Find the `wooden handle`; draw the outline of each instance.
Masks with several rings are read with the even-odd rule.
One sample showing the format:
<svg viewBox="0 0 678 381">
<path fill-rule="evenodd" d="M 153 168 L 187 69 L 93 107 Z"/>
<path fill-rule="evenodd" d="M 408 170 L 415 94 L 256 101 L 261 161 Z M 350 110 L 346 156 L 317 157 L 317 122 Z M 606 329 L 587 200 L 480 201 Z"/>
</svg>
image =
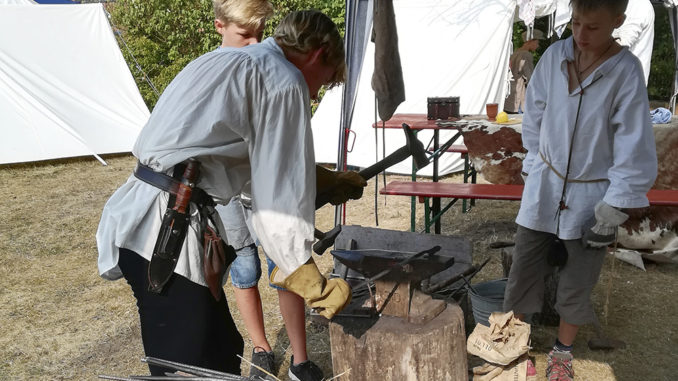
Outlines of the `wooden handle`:
<svg viewBox="0 0 678 381">
<path fill-rule="evenodd" d="M 185 214 L 191 198 L 192 188 L 198 176 L 200 163 L 194 159 L 189 159 L 183 174 L 181 183 L 177 192 L 175 204 L 173 209 L 180 213 Z"/>
</svg>

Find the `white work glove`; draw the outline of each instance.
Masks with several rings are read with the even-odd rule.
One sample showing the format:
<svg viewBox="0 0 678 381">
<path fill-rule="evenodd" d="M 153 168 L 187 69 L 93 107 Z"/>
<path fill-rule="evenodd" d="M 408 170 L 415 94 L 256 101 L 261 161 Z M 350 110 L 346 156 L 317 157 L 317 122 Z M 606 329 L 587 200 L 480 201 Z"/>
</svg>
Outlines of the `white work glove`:
<svg viewBox="0 0 678 381">
<path fill-rule="evenodd" d="M 614 242 L 616 229 L 620 225 L 626 221 L 629 216 L 625 213 L 616 208 L 611 206 L 603 201 L 599 201 L 596 205 L 594 211 L 596 224 L 585 232 L 583 238 L 585 246 L 593 248 L 600 248 L 605 247 Z"/>
</svg>

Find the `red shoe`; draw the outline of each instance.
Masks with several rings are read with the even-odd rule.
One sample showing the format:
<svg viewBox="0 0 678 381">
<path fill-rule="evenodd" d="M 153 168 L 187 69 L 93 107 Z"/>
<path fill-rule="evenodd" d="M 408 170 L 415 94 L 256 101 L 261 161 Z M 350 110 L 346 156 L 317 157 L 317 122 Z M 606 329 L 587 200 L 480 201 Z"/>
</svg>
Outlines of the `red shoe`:
<svg viewBox="0 0 678 381">
<path fill-rule="evenodd" d="M 527 362 L 527 376 L 536 376 L 537 372 L 536 373 L 536 369 L 532 361 L 533 360 L 528 359 Z"/>
<path fill-rule="evenodd" d="M 547 359 L 548 359 L 546 374 L 548 381 L 574 381 L 574 372 L 572 366 L 573 357 L 571 353 L 551 350 L 548 355 Z"/>
<path fill-rule="evenodd" d="M 537 379 L 537 373 L 536 369 L 532 360 L 528 358 L 527 361 L 527 381 L 536 381 Z"/>
</svg>

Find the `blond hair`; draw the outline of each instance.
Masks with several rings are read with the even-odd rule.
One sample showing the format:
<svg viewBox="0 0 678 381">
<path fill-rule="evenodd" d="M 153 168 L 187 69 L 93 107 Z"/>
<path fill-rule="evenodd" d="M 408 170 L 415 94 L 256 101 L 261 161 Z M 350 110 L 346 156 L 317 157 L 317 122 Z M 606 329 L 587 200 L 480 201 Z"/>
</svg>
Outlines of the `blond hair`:
<svg viewBox="0 0 678 381">
<path fill-rule="evenodd" d="M 346 67 L 343 41 L 335 24 L 330 18 L 321 12 L 313 10 L 291 12 L 283 19 L 274 31 L 273 36 L 278 44 L 284 51 L 291 50 L 302 54 L 323 47 L 323 62 L 334 67 L 336 71 L 328 84 L 330 87 L 344 82 L 346 77 Z"/>
<path fill-rule="evenodd" d="M 227 24 L 232 23 L 249 30 L 258 30 L 273 13 L 273 8 L 271 4 L 268 0 L 212 0 L 215 16 L 219 20 Z"/>
</svg>

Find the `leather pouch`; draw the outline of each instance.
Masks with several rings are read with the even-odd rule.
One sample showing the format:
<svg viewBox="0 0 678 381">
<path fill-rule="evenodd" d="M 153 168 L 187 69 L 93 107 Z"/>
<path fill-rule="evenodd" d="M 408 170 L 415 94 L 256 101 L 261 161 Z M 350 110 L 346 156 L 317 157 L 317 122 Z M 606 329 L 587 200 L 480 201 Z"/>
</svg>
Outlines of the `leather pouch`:
<svg viewBox="0 0 678 381">
<path fill-rule="evenodd" d="M 555 267 L 560 267 L 564 266 L 567 262 L 568 256 L 567 250 L 565 246 L 563 241 L 554 235 L 549 247 L 547 255 L 547 262 L 550 266 Z"/>
<path fill-rule="evenodd" d="M 204 250 L 203 267 L 203 273 L 209 289 L 215 299 L 219 301 L 222 294 L 222 281 L 225 273 L 228 267 L 236 258 L 236 253 L 232 246 L 226 244 L 216 231 L 208 225 L 205 229 L 203 237 L 204 239 L 203 246 Z"/>
</svg>

